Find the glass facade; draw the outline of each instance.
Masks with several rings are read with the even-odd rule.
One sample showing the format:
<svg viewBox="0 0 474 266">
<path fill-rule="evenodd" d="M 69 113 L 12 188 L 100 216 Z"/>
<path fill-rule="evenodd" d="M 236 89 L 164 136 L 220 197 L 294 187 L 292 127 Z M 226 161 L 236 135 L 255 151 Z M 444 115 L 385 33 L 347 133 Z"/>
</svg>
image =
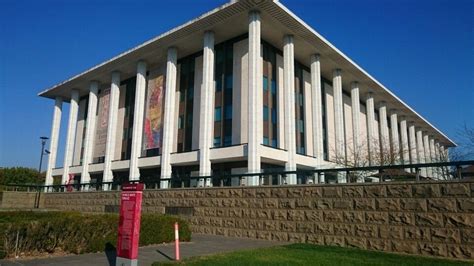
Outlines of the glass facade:
<svg viewBox="0 0 474 266">
<path fill-rule="evenodd" d="M 295 62 L 295 114 L 296 124 L 295 122 L 296 128 L 296 152 L 299 154 L 306 154 L 305 139 L 305 102 L 303 72 L 303 68 L 299 63 Z"/>
<path fill-rule="evenodd" d="M 89 96 L 85 96 L 81 101 L 83 100 L 85 101 L 83 117 L 83 123 L 82 136 L 80 154 L 80 165 L 82 165 L 83 164 L 84 148 L 85 143 L 84 142 L 86 133 L 86 129 L 88 113 L 89 100 Z"/>
<path fill-rule="evenodd" d="M 328 140 L 327 123 L 326 94 L 325 87 L 327 86 L 324 84 L 329 84 L 327 85 L 332 86 L 332 82 L 321 77 L 321 92 L 322 112 L 322 120 L 323 128 L 322 132 L 323 134 L 323 159 L 327 161 L 328 159 L 329 161 L 328 146 Z"/>
<path fill-rule="evenodd" d="M 182 152 L 191 151 L 192 143 L 192 135 L 193 115 L 194 93 L 195 83 L 194 85 L 195 73 L 195 59 L 196 55 L 192 55 L 180 60 L 180 76 L 179 99 L 179 107 L 178 130 L 178 140 L 177 151 Z"/>
<path fill-rule="evenodd" d="M 276 80 L 276 56 L 278 51 L 272 46 L 265 42 L 263 42 L 263 112 L 263 145 L 271 146 L 276 148 L 278 144 L 277 117 L 277 92 L 278 88 Z"/>
<path fill-rule="evenodd" d="M 121 160 L 126 160 L 130 159 L 131 153 L 132 139 L 134 111 L 135 98 L 136 82 L 136 77 L 134 77 L 121 82 L 121 85 L 126 85 L 125 94 L 125 110 L 123 127 L 122 142 Z"/>
<path fill-rule="evenodd" d="M 232 132 L 233 88 L 233 47 L 234 41 L 226 41 L 226 42 L 216 45 L 215 50 L 215 98 L 214 121 L 214 137 L 213 146 L 216 147 L 230 146 L 232 143 Z"/>
</svg>

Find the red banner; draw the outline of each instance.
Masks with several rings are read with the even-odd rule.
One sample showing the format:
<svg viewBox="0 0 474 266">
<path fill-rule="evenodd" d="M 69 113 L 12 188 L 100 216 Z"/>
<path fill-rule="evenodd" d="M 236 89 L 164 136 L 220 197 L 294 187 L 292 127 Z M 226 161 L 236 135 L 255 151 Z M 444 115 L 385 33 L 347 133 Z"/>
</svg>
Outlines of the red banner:
<svg viewBox="0 0 474 266">
<path fill-rule="evenodd" d="M 142 196 L 143 184 L 124 184 L 122 187 L 119 224 L 117 251 L 117 257 L 129 259 L 137 259 L 138 255 L 141 211 Z"/>
</svg>

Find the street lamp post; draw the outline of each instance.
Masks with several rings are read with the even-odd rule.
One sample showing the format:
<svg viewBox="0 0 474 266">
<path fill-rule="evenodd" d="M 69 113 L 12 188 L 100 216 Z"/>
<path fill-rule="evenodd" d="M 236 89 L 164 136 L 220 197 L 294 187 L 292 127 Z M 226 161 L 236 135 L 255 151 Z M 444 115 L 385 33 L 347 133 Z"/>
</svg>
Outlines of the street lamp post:
<svg viewBox="0 0 474 266">
<path fill-rule="evenodd" d="M 41 150 L 40 161 L 38 171 L 38 179 L 37 190 L 37 194 L 35 198 L 35 208 L 39 208 L 40 190 L 41 171 L 42 169 L 43 156 L 48 154 L 51 153 L 47 150 L 45 148 L 46 143 L 49 138 L 47 137 L 42 136 L 41 138 L 40 136 L 41 142 Z"/>
</svg>

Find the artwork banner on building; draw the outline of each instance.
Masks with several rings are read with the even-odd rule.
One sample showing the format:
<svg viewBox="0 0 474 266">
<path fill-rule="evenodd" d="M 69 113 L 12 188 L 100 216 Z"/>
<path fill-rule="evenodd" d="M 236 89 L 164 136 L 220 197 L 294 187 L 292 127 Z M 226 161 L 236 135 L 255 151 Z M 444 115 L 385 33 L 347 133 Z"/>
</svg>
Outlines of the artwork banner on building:
<svg viewBox="0 0 474 266">
<path fill-rule="evenodd" d="M 148 150 L 152 149 L 161 148 L 162 132 L 162 123 L 164 87 L 164 75 L 160 74 L 154 78 L 149 80 L 148 83 L 146 105 L 146 112 L 144 124 L 144 150 Z"/>
<path fill-rule="evenodd" d="M 105 153 L 107 137 L 108 118 L 109 112 L 110 88 L 102 90 L 99 94 L 99 105 L 97 117 L 96 128 L 95 146 L 94 157 L 94 161 L 101 157 L 105 157 Z"/>
</svg>

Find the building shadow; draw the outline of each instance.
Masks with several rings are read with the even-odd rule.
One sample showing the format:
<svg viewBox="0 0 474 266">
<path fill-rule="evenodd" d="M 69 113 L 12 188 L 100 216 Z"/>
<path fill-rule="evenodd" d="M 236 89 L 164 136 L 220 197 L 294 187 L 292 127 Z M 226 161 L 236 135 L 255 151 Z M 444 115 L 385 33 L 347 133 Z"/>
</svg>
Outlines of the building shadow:
<svg viewBox="0 0 474 266">
<path fill-rule="evenodd" d="M 116 264 L 116 260 L 117 254 L 116 247 L 112 244 L 109 242 L 108 241 L 105 245 L 104 251 L 106 255 L 108 261 L 108 265 L 111 266 L 115 266 Z"/>
<path fill-rule="evenodd" d="M 172 261 L 175 259 L 165 253 L 157 249 L 156 251 L 163 256 L 169 260 Z"/>
</svg>

